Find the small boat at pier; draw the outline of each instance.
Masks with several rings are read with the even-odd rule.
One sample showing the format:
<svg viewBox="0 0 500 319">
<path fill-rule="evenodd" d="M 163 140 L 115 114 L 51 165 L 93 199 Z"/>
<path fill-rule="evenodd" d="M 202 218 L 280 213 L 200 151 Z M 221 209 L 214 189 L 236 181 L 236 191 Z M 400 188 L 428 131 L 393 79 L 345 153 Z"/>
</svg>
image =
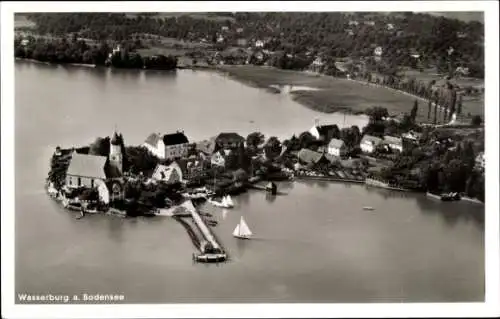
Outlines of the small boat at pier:
<svg viewBox="0 0 500 319">
<path fill-rule="evenodd" d="M 440 195 L 428 192 L 427 192 L 426 196 L 435 199 L 437 199 L 443 201 L 459 201 L 461 198 L 459 194 L 455 192 L 446 193 L 440 194 Z"/>
<path fill-rule="evenodd" d="M 225 201 L 226 206 L 229 208 L 233 208 L 234 206 L 234 202 L 233 202 L 231 197 L 232 196 L 228 195 L 224 198 L 223 197 L 223 202 Z"/>
<path fill-rule="evenodd" d="M 246 223 L 243 217 L 244 216 L 242 216 L 239 223 L 236 227 L 233 232 L 233 236 L 240 239 L 249 239 L 251 238 L 253 234 Z"/>
<path fill-rule="evenodd" d="M 219 202 L 209 198 L 207 201 L 213 205 L 217 207 L 226 208 L 232 208 L 234 207 L 234 203 L 229 195 L 225 196 L 223 196 L 221 201 Z"/>
<path fill-rule="evenodd" d="M 226 260 L 227 257 L 226 254 L 220 253 L 206 253 L 204 254 L 193 254 L 193 261 L 205 263 L 215 263 L 227 261 Z"/>
</svg>

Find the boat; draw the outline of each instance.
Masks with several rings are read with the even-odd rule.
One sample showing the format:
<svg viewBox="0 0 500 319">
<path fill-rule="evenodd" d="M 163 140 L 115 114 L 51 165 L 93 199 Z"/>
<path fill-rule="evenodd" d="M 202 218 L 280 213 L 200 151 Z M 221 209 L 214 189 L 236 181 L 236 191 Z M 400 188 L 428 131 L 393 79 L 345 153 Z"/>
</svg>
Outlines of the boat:
<svg viewBox="0 0 500 319">
<path fill-rule="evenodd" d="M 373 211 L 374 209 L 374 208 L 370 206 L 366 206 L 362 208 L 364 209 L 363 210 Z"/>
<path fill-rule="evenodd" d="M 203 262 L 207 263 L 214 262 L 222 262 L 226 260 L 226 254 L 221 253 L 219 254 L 210 253 L 206 253 L 204 254 L 193 254 L 193 260 L 199 262 Z"/>
<path fill-rule="evenodd" d="M 250 239 L 253 234 L 246 223 L 243 217 L 244 216 L 242 216 L 239 223 L 236 227 L 233 232 L 233 236 L 240 239 Z"/>
<path fill-rule="evenodd" d="M 235 206 L 230 205 L 232 201 L 228 203 L 227 198 L 225 197 L 223 197 L 221 201 L 221 202 L 216 201 L 212 199 L 208 199 L 207 201 L 213 205 L 217 207 L 226 208 L 231 208 Z"/>
<path fill-rule="evenodd" d="M 445 194 L 441 194 L 441 200 L 444 201 L 456 201 L 460 200 L 460 195 L 458 193 L 454 192 L 452 192 Z"/>
<path fill-rule="evenodd" d="M 233 203 L 232 199 L 230 195 L 227 195 L 225 198 L 225 202 L 227 206 L 231 208 L 234 207 L 234 201 Z"/>
<path fill-rule="evenodd" d="M 459 194 L 455 192 L 445 193 L 439 195 L 428 192 L 427 191 L 427 196 L 429 197 L 443 201 L 456 201 L 460 200 L 460 196 Z"/>
</svg>

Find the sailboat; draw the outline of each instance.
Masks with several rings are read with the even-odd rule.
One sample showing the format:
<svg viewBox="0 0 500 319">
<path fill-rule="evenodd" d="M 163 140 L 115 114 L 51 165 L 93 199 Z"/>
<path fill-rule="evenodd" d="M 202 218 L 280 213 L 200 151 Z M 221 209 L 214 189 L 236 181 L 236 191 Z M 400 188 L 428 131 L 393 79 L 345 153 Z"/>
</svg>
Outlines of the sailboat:
<svg viewBox="0 0 500 319">
<path fill-rule="evenodd" d="M 253 235 L 251 231 L 245 221 L 243 217 L 243 215 L 240 219 L 240 221 L 233 232 L 233 236 L 240 239 L 251 239 L 249 238 Z"/>
<path fill-rule="evenodd" d="M 229 196 L 231 195 L 227 195 L 223 200 L 223 203 L 229 208 L 235 207 L 234 206 L 234 202 L 233 202 L 231 197 Z"/>
</svg>

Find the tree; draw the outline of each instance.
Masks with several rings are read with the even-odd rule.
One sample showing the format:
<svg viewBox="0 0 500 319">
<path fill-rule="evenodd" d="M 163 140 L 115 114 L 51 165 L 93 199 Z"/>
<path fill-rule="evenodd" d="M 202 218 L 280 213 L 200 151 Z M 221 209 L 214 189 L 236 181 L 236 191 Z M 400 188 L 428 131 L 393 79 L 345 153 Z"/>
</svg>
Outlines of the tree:
<svg viewBox="0 0 500 319">
<path fill-rule="evenodd" d="M 437 97 L 434 103 L 435 107 L 434 105 L 434 114 L 433 123 L 436 124 L 437 124 L 437 111 L 439 106 L 438 104 L 438 100 Z"/>
<path fill-rule="evenodd" d="M 265 136 L 260 132 L 253 132 L 248 135 L 246 139 L 246 144 L 248 148 L 253 148 L 255 149 L 265 141 Z"/>
<path fill-rule="evenodd" d="M 458 97 L 457 106 L 457 115 L 461 115 L 462 113 L 462 96 L 461 93 Z"/>
<path fill-rule="evenodd" d="M 377 122 L 375 121 L 379 121 L 389 116 L 388 110 L 385 108 L 378 106 L 373 106 L 375 107 L 368 108 L 364 113 L 370 117 L 370 121 Z"/>
<path fill-rule="evenodd" d="M 450 103 L 448 104 L 450 105 L 449 112 L 449 120 L 451 120 L 453 116 L 453 115 L 456 111 L 457 93 L 454 87 L 450 85 L 449 94 Z"/>
<path fill-rule="evenodd" d="M 428 114 L 427 119 L 430 120 L 431 115 L 432 103 L 431 99 L 429 99 L 428 102 Z"/>
<path fill-rule="evenodd" d="M 282 150 L 282 146 L 281 143 L 277 137 L 273 136 L 269 138 L 264 147 L 265 154 L 267 158 L 272 159 L 274 159 L 279 156 Z"/>
<path fill-rule="evenodd" d="M 300 149 L 305 148 L 310 148 L 314 145 L 315 145 L 316 140 L 315 138 L 310 132 L 306 131 L 306 132 L 301 133 L 298 138 L 300 147 Z"/>
<path fill-rule="evenodd" d="M 415 123 L 417 114 L 418 112 L 418 100 L 415 99 L 413 107 L 411 111 L 410 116 L 412 122 Z"/>
<path fill-rule="evenodd" d="M 109 137 L 103 138 L 98 137 L 94 142 L 94 143 L 90 145 L 89 152 L 90 155 L 106 156 L 106 158 L 109 154 L 110 150 L 110 139 Z"/>
<path fill-rule="evenodd" d="M 471 121 L 471 125 L 475 126 L 479 126 L 481 125 L 483 121 L 481 117 L 482 116 L 476 115 L 472 117 Z"/>
</svg>

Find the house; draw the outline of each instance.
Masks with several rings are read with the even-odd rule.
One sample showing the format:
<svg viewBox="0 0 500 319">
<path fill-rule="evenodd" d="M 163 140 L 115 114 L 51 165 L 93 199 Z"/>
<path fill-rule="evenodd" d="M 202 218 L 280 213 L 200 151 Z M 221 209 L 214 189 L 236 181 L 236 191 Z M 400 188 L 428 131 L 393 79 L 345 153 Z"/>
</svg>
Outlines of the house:
<svg viewBox="0 0 500 319">
<path fill-rule="evenodd" d="M 383 52 L 383 51 L 382 47 L 379 46 L 375 48 L 374 51 L 374 55 L 378 57 L 382 56 Z"/>
<path fill-rule="evenodd" d="M 105 170 L 104 170 L 107 159 L 107 157 L 103 156 L 90 155 L 73 152 L 66 175 L 66 187 L 71 188 L 87 187 L 92 188 L 97 187 L 99 181 L 105 182 L 106 178 Z"/>
<path fill-rule="evenodd" d="M 411 131 L 404 133 L 401 136 L 403 140 L 406 140 L 414 144 L 418 144 L 422 134 L 417 132 Z"/>
<path fill-rule="evenodd" d="M 244 29 L 240 27 L 236 29 L 237 34 L 238 33 L 242 33 L 244 30 Z"/>
<path fill-rule="evenodd" d="M 229 29 L 229 27 L 227 26 L 222 26 L 221 29 L 223 31 L 228 31 Z"/>
<path fill-rule="evenodd" d="M 21 41 L 21 46 L 25 46 L 29 44 L 30 41 L 28 39 L 24 39 L 22 40 Z"/>
<path fill-rule="evenodd" d="M 364 21 L 365 26 L 366 25 L 373 26 L 375 25 L 375 22 L 373 21 Z"/>
<path fill-rule="evenodd" d="M 388 30 L 390 31 L 395 29 L 395 28 L 394 24 L 390 23 L 386 24 L 387 31 Z"/>
<path fill-rule="evenodd" d="M 483 169 L 485 168 L 485 159 L 484 152 L 481 152 L 476 156 L 475 161 L 476 167 Z"/>
<path fill-rule="evenodd" d="M 230 155 L 231 154 L 231 150 L 225 149 L 221 149 L 212 154 L 210 161 L 211 165 L 219 166 L 220 167 L 225 167 L 226 159 L 226 157 Z"/>
<path fill-rule="evenodd" d="M 186 156 L 189 148 L 189 143 L 187 138 L 183 132 L 179 131 L 172 134 L 168 134 L 163 136 L 159 133 L 153 133 L 149 135 L 145 142 L 141 145 L 147 149 L 156 156 L 161 159 L 171 159 Z"/>
<path fill-rule="evenodd" d="M 467 76 L 469 75 L 469 68 L 460 66 L 456 68 L 455 73 L 456 75 Z"/>
<path fill-rule="evenodd" d="M 189 148 L 189 142 L 186 136 L 183 131 L 177 131 L 176 133 L 168 134 L 164 135 L 163 140 L 165 147 L 165 158 L 168 159 L 178 158 L 187 156 Z"/>
<path fill-rule="evenodd" d="M 402 138 L 398 137 L 390 136 L 384 136 L 384 143 L 389 146 L 391 150 L 398 150 L 396 151 L 402 152 L 403 150 L 403 143 Z"/>
<path fill-rule="evenodd" d="M 339 157 L 341 157 L 345 156 L 347 149 L 345 144 L 342 140 L 334 138 L 333 137 L 328 145 L 328 154 Z"/>
<path fill-rule="evenodd" d="M 332 139 L 334 131 L 336 125 L 314 125 L 309 131 L 315 138 L 324 142 L 327 143 Z"/>
<path fill-rule="evenodd" d="M 304 148 L 299 151 L 297 155 L 298 159 L 299 159 L 299 163 L 308 165 L 312 164 L 316 165 L 317 164 L 328 164 L 332 163 L 335 159 L 332 155 L 325 153 L 316 152 L 309 149 Z"/>
<path fill-rule="evenodd" d="M 360 23 L 358 21 L 354 20 L 350 20 L 348 23 L 349 26 L 356 26 Z"/>
<path fill-rule="evenodd" d="M 310 66 L 310 70 L 313 72 L 321 72 L 325 64 L 321 57 L 316 57 L 315 59 Z"/>
<path fill-rule="evenodd" d="M 183 181 L 183 174 L 181 169 L 179 165 L 175 162 L 167 166 L 158 164 L 155 169 L 152 175 L 152 179 L 155 181 L 160 181 L 168 184 L 172 184 L 179 183 Z"/>
<path fill-rule="evenodd" d="M 353 36 L 354 35 L 354 31 L 351 29 L 345 29 L 345 31 L 348 35 Z"/>
<path fill-rule="evenodd" d="M 186 159 L 182 159 L 178 161 L 177 162 L 183 173 L 183 178 L 188 180 L 191 179 L 196 176 L 200 176 L 203 174 L 204 164 L 204 160 L 203 158 L 198 156 L 193 155 Z"/>
<path fill-rule="evenodd" d="M 235 148 L 244 146 L 245 140 L 245 138 L 244 138 L 238 134 L 233 132 L 230 132 L 226 133 L 220 133 L 215 139 L 215 149 L 233 149 Z"/>
<path fill-rule="evenodd" d="M 254 45 L 256 46 L 254 47 L 261 48 L 264 46 L 264 42 L 261 40 L 256 40 Z"/>
<path fill-rule="evenodd" d="M 364 135 L 360 143 L 360 147 L 362 151 L 362 152 L 369 153 L 373 153 L 378 145 L 382 143 L 383 139 L 374 136 L 368 135 Z"/>
</svg>

